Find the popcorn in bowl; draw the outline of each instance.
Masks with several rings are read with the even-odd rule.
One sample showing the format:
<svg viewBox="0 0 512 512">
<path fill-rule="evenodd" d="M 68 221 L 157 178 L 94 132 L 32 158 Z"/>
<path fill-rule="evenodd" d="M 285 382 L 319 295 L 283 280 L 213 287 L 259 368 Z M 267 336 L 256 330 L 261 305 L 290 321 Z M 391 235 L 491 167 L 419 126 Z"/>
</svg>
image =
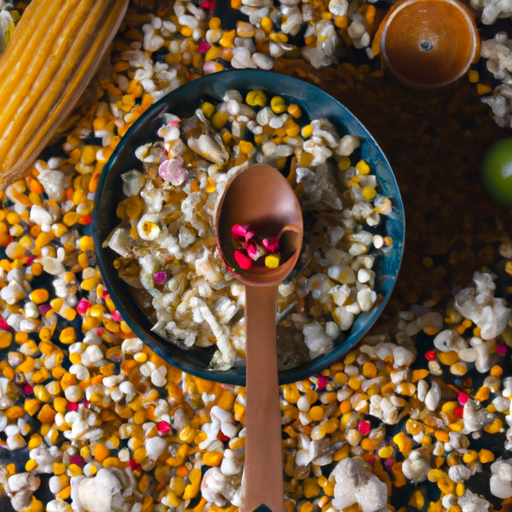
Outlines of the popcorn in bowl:
<svg viewBox="0 0 512 512">
<path fill-rule="evenodd" d="M 153 332 L 183 348 L 217 346 L 209 368 L 220 372 L 244 363 L 245 349 L 245 288 L 228 273 L 217 250 L 214 229 L 215 208 L 228 180 L 251 163 L 265 163 L 283 172 L 299 197 L 305 221 L 304 246 L 296 268 L 288 280 L 279 287 L 277 317 L 278 355 L 281 369 L 290 369 L 333 350 L 337 338 L 351 328 L 359 313 L 371 311 L 380 299 L 375 289 L 375 262 L 394 242 L 384 234 L 381 218 L 392 213 L 391 199 L 379 193 L 379 184 L 368 163 L 356 157 L 360 143 L 359 137 L 340 133 L 327 118 L 306 120 L 299 106 L 259 89 L 250 91 L 244 99 L 238 90 L 227 90 L 219 104 L 205 100 L 190 118 L 164 113 L 157 140 L 138 147 L 135 153 L 142 166 L 122 174 L 125 199 L 117 206 L 117 216 L 122 220 L 104 243 L 119 255 L 114 264 L 121 278 L 129 284 L 140 305 L 154 323 Z"/>
</svg>

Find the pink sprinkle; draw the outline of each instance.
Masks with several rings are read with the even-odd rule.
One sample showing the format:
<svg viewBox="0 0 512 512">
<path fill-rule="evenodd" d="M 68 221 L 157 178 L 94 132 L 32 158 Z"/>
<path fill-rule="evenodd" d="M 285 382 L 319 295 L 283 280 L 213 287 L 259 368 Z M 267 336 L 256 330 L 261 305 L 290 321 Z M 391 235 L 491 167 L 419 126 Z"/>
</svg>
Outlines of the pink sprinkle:
<svg viewBox="0 0 512 512">
<path fill-rule="evenodd" d="M 73 455 L 71 456 L 70 457 L 70 462 L 71 464 L 75 464 L 79 466 L 83 466 L 85 463 L 85 461 L 83 457 L 79 455 Z"/>
<path fill-rule="evenodd" d="M 70 412 L 78 410 L 79 406 L 77 403 L 72 402 L 68 402 L 66 405 L 66 409 Z"/>
<path fill-rule="evenodd" d="M 391 469 L 391 468 L 394 464 L 396 461 L 394 457 L 391 457 L 384 459 L 384 465 L 387 467 L 385 468 Z"/>
<path fill-rule="evenodd" d="M 160 421 L 157 425 L 158 432 L 159 432 L 162 434 L 166 434 L 169 432 L 170 428 L 170 426 L 168 422 L 164 421 Z"/>
<path fill-rule="evenodd" d="M 137 464 L 136 468 L 135 466 L 135 471 L 138 471 L 139 473 L 143 473 L 144 471 L 141 465 L 139 464 Z"/>
<path fill-rule="evenodd" d="M 26 394 L 24 395 L 29 395 L 33 394 L 33 388 L 30 384 L 26 384 L 23 389 L 23 392 Z"/>
<path fill-rule="evenodd" d="M 370 432 L 371 427 L 370 422 L 366 421 L 361 421 L 358 425 L 357 427 L 359 432 L 363 435 L 365 436 L 366 435 Z"/>
<path fill-rule="evenodd" d="M 454 409 L 454 414 L 462 419 L 463 415 L 464 408 L 461 406 L 458 407 Z"/>
<path fill-rule="evenodd" d="M 203 54 L 207 53 L 210 48 L 211 48 L 211 44 L 207 41 L 202 41 L 198 46 L 198 52 Z"/>
<path fill-rule="evenodd" d="M 83 299 L 81 300 L 80 300 L 77 306 L 77 312 L 80 314 L 85 314 L 91 306 L 91 303 L 87 300 Z"/>
<path fill-rule="evenodd" d="M 172 120 L 169 124 L 171 125 L 169 126 L 174 126 L 178 125 L 180 121 L 176 119 Z"/>
<path fill-rule="evenodd" d="M 10 326 L 3 317 L 0 317 L 0 329 L 2 329 L 6 330 L 11 328 Z"/>
<path fill-rule="evenodd" d="M 233 239 L 243 247 L 245 248 L 250 241 L 255 235 L 255 233 L 251 231 L 249 225 L 240 225 L 238 224 L 233 226 L 231 231 Z"/>
<path fill-rule="evenodd" d="M 507 345 L 496 345 L 495 349 L 498 354 L 503 356 L 504 354 L 505 356 L 508 350 L 508 349 Z"/>
<path fill-rule="evenodd" d="M 255 242 L 250 242 L 246 248 L 248 256 L 254 261 L 256 261 L 259 257 L 259 253 L 257 245 Z"/>
<path fill-rule="evenodd" d="M 329 382 L 329 379 L 324 376 L 320 375 L 318 375 L 317 378 L 317 389 L 320 390 L 324 390 Z"/>
<path fill-rule="evenodd" d="M 28 257 L 27 258 L 27 265 L 30 265 L 35 261 L 36 257 L 37 256 L 30 256 Z"/>
<path fill-rule="evenodd" d="M 463 392 L 459 392 L 458 397 L 458 401 L 461 405 L 465 405 L 469 399 L 470 398 L 468 394 Z"/>
<path fill-rule="evenodd" d="M 167 278 L 167 273 L 164 271 L 160 271 L 162 272 L 157 272 L 153 274 L 153 279 L 155 283 L 160 285 L 165 283 Z"/>
<path fill-rule="evenodd" d="M 84 405 L 82 406 L 89 407 L 91 405 L 89 401 L 87 399 L 83 399 L 81 403 L 82 404 Z"/>
<path fill-rule="evenodd" d="M 117 322 L 120 322 L 124 320 L 119 312 L 119 311 L 116 310 L 112 312 L 112 319 Z"/>
<path fill-rule="evenodd" d="M 45 316 L 48 311 L 52 310 L 52 308 L 51 306 L 47 304 L 44 304 L 37 307 L 41 316 Z"/>
<path fill-rule="evenodd" d="M 264 248 L 273 253 L 275 253 L 279 251 L 279 238 L 277 237 L 272 237 L 274 238 L 267 239 L 263 239 L 262 242 Z"/>
<path fill-rule="evenodd" d="M 237 263 L 243 270 L 247 270 L 251 268 L 253 264 L 253 263 L 252 259 L 245 255 L 242 251 L 238 250 L 234 250 L 234 258 Z"/>
</svg>

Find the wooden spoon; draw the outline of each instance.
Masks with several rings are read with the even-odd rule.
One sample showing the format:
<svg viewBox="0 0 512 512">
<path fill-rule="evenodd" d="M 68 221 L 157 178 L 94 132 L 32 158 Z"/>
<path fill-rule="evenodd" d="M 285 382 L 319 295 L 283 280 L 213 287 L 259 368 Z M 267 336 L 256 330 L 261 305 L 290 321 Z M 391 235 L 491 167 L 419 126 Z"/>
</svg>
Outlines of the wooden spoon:
<svg viewBox="0 0 512 512">
<path fill-rule="evenodd" d="M 218 204 L 216 216 L 216 234 L 219 250 L 229 271 L 246 286 L 246 309 L 247 321 L 246 354 L 247 365 L 246 374 L 246 425 L 245 466 L 242 484 L 243 503 L 241 512 L 251 512 L 264 505 L 274 512 L 284 512 L 284 502 L 281 429 L 276 342 L 276 305 L 278 285 L 286 278 L 295 266 L 302 245 L 303 221 L 300 206 L 293 190 L 287 181 L 275 168 L 262 164 L 253 164 L 237 174 L 228 184 Z M 281 264 L 275 269 L 259 267 L 243 271 L 235 263 L 231 229 L 236 224 L 248 224 L 259 233 L 280 235 Z"/>
</svg>

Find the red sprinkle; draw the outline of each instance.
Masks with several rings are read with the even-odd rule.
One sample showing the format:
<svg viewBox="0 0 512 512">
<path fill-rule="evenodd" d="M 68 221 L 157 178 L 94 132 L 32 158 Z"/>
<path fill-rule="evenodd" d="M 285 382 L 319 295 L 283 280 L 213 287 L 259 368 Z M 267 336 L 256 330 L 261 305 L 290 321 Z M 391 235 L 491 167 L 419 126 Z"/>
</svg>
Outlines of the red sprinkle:
<svg viewBox="0 0 512 512">
<path fill-rule="evenodd" d="M 218 439 L 222 442 L 228 442 L 230 438 L 224 434 L 220 429 L 217 435 L 217 439 Z"/>
<path fill-rule="evenodd" d="M 102 293 L 101 299 L 102 298 L 103 300 L 107 300 L 106 299 L 110 298 L 110 295 L 108 291 L 106 290 L 105 289 Z"/>
<path fill-rule="evenodd" d="M 23 389 L 23 391 L 25 395 L 29 395 L 33 394 L 33 388 L 30 384 L 26 384 Z"/>
<path fill-rule="evenodd" d="M 464 408 L 461 406 L 458 407 L 454 409 L 454 414 L 462 419 L 463 415 Z"/>
<path fill-rule="evenodd" d="M 508 349 L 507 345 L 496 345 L 495 349 L 498 354 L 503 356 L 504 354 L 505 356 L 508 351 Z"/>
<path fill-rule="evenodd" d="M 243 270 L 247 270 L 251 268 L 253 265 L 253 261 L 241 251 L 239 250 L 235 250 L 234 253 L 234 258 L 236 262 Z"/>
<path fill-rule="evenodd" d="M 167 434 L 170 430 L 170 425 L 168 422 L 164 421 L 160 421 L 159 423 L 158 421 L 157 428 L 158 432 L 162 434 Z"/>
<path fill-rule="evenodd" d="M 371 426 L 369 421 L 362 421 L 358 424 L 357 428 L 360 433 L 364 436 L 365 436 L 370 432 L 371 428 Z"/>
<path fill-rule="evenodd" d="M 459 392 L 458 397 L 458 401 L 461 405 L 465 405 L 469 399 L 470 398 L 468 394 L 463 392 Z"/>
<path fill-rule="evenodd" d="M 66 409 L 70 412 L 78 410 L 79 406 L 77 403 L 72 402 L 68 402 L 66 405 Z"/>
<path fill-rule="evenodd" d="M 320 375 L 318 375 L 317 378 L 317 389 L 320 390 L 324 390 L 329 382 L 329 380 L 327 377 Z"/>
<path fill-rule="evenodd" d="M 29 256 L 28 258 L 27 256 L 27 260 L 26 264 L 28 265 L 31 265 L 35 260 L 38 257 L 34 256 Z"/>
<path fill-rule="evenodd" d="M 214 0 L 204 0 L 200 2 L 200 7 L 204 9 L 211 10 L 215 9 L 216 3 L 216 1 Z"/>
<path fill-rule="evenodd" d="M 91 215 L 87 215 L 79 218 L 78 223 L 82 225 L 87 225 L 91 223 L 92 222 L 92 218 Z"/>
<path fill-rule="evenodd" d="M 81 403 L 82 404 L 86 407 L 89 407 L 91 405 L 89 401 L 87 399 L 83 399 Z"/>
<path fill-rule="evenodd" d="M 136 470 L 137 464 L 133 459 L 130 459 L 128 463 L 132 471 Z"/>
<path fill-rule="evenodd" d="M 103 328 L 98 328 L 96 329 L 96 333 L 99 337 L 100 336 L 103 334 Z"/>
<path fill-rule="evenodd" d="M 434 361 L 436 358 L 436 354 L 434 350 L 430 350 L 425 353 L 425 358 L 429 361 Z"/>
<path fill-rule="evenodd" d="M 92 305 L 91 304 L 88 300 L 83 299 L 79 301 L 79 302 L 76 309 L 79 314 L 85 314 Z"/>
<path fill-rule="evenodd" d="M 7 330 L 11 328 L 10 326 L 3 317 L 0 317 L 0 329 L 2 329 Z"/>
</svg>

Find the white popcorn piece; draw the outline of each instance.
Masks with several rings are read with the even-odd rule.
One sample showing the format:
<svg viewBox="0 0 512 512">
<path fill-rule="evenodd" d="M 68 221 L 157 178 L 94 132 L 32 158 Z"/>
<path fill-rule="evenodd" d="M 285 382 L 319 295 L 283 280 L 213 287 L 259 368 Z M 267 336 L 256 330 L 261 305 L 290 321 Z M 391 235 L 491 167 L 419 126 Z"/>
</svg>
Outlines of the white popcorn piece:
<svg viewBox="0 0 512 512">
<path fill-rule="evenodd" d="M 431 469 L 431 466 L 420 450 L 413 450 L 403 462 L 402 467 L 403 472 L 405 477 L 415 483 L 419 483 L 426 479 L 428 473 Z"/>
<path fill-rule="evenodd" d="M 347 457 L 338 463 L 330 475 L 335 478 L 336 482 L 334 490 L 334 498 L 332 504 L 335 509 L 342 510 L 357 503 L 361 508 L 363 512 L 372 512 L 383 511 L 387 503 L 387 486 L 382 482 L 368 469 L 366 464 L 363 460 Z"/>
</svg>

